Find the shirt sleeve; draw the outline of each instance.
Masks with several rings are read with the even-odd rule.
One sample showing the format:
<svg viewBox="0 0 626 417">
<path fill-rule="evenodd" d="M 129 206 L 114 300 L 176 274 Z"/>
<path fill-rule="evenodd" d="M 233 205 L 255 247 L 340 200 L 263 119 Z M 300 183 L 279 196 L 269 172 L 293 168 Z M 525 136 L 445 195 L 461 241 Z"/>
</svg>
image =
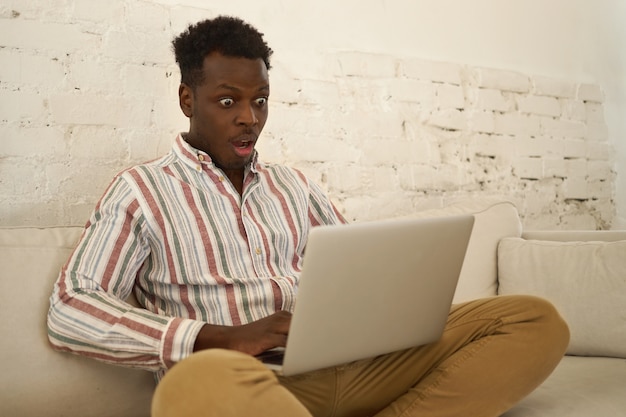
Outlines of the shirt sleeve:
<svg viewBox="0 0 626 417">
<path fill-rule="evenodd" d="M 309 219 L 312 226 L 326 225 L 343 224 L 347 223 L 346 219 L 340 213 L 330 199 L 324 192 L 315 182 L 309 181 Z"/>
<path fill-rule="evenodd" d="M 137 272 L 150 252 L 149 247 L 143 237 L 144 218 L 139 204 L 125 180 L 120 176 L 113 181 L 96 207 L 73 253 L 61 272 L 53 288 L 48 315 L 48 335 L 52 346 L 58 350 L 71 352 L 106 362 L 153 371 L 162 371 L 191 354 L 196 337 L 204 323 L 193 320 L 162 316 L 141 308 L 137 308 L 126 302 L 132 291 Z"/>
</svg>

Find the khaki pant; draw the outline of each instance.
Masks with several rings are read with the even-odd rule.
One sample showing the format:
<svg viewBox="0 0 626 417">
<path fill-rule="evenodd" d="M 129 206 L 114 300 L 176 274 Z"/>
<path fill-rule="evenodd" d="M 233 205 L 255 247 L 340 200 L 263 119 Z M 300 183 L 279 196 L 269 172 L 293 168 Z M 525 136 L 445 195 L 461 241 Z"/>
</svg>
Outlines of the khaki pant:
<svg viewBox="0 0 626 417">
<path fill-rule="evenodd" d="M 152 404 L 152 417 L 167 417 L 244 416 L 249 417 L 352 416 L 401 417 L 418 416 L 499 416 L 539 385 L 552 371 L 561 359 L 569 340 L 568 327 L 550 303 L 535 297 L 525 296 L 500 296 L 457 305 L 451 311 L 443 337 L 435 343 L 344 365 L 291 377 L 278 377 L 254 358 L 234 351 L 210 350 L 196 353 L 172 368 L 158 385 Z"/>
</svg>

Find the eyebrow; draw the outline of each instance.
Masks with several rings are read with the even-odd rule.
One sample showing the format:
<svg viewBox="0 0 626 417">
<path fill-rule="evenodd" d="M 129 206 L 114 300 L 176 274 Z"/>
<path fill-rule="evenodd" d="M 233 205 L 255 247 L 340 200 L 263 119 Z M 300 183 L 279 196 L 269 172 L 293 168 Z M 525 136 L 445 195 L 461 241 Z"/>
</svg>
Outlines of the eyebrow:
<svg viewBox="0 0 626 417">
<path fill-rule="evenodd" d="M 241 90 L 240 88 L 224 83 L 219 85 L 218 85 L 216 89 L 224 89 L 237 92 L 240 92 Z M 270 90 L 269 85 L 264 85 L 257 89 L 258 92 L 265 92 Z"/>
</svg>

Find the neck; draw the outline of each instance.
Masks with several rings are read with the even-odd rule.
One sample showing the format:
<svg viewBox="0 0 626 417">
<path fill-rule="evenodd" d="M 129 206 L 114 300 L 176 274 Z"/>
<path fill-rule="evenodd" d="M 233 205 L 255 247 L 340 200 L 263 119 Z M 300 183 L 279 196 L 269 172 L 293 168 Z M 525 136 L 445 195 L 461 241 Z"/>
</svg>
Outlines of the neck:
<svg viewBox="0 0 626 417">
<path fill-rule="evenodd" d="M 245 173 L 245 169 L 230 170 L 226 170 L 222 169 L 226 177 L 227 177 L 239 194 L 241 196 L 243 192 L 243 185 Z"/>
</svg>

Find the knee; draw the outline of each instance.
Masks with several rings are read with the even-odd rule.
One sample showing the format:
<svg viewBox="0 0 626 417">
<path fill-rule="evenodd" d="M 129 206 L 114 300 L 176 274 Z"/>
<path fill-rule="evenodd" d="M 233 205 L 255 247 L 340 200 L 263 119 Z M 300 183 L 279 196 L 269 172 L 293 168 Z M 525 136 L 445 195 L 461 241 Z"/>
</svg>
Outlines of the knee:
<svg viewBox="0 0 626 417">
<path fill-rule="evenodd" d="M 528 295 L 509 296 L 518 305 L 518 309 L 526 313 L 529 335 L 537 343 L 544 346 L 544 348 L 549 349 L 562 356 L 565 352 L 569 343 L 570 338 L 570 334 L 568 325 L 555 306 L 550 301 L 536 296 Z"/>
<path fill-rule="evenodd" d="M 269 384 L 278 383 L 275 375 L 253 357 L 238 352 L 218 349 L 212 349 L 195 353 L 172 367 L 157 386 L 152 402 L 152 417 L 189 416 L 200 417 L 234 415 L 243 415 L 234 410 L 224 410 L 223 407 L 232 408 L 243 406 L 250 393 L 244 392 L 254 386 L 265 383 Z M 246 383 L 254 380 L 254 384 Z"/>
</svg>

